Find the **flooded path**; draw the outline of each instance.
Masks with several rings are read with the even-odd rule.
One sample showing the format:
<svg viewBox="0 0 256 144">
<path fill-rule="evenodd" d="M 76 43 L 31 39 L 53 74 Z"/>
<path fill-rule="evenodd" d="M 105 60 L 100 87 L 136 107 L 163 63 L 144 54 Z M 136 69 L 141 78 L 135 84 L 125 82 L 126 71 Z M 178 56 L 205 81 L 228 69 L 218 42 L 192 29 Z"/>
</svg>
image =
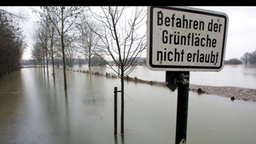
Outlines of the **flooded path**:
<svg viewBox="0 0 256 144">
<path fill-rule="evenodd" d="M 114 86 L 119 86 L 119 80 L 93 76 L 86 74 L 67 71 L 68 81 L 68 91 L 66 96 L 63 90 L 62 70 L 58 68 L 57 73 L 56 83 L 54 84 L 51 76 L 47 77 L 41 69 L 26 68 L 1 78 L 0 79 L 0 143 L 7 144 L 94 144 L 98 144 L 102 143 L 109 144 L 173 144 L 175 140 L 176 108 L 177 94 L 164 87 L 151 86 L 146 84 L 136 84 L 132 82 L 125 82 L 125 134 L 123 138 L 119 135 L 116 140 L 114 137 L 113 102 L 114 104 L 113 93 Z M 187 136 L 187 142 L 193 144 L 218 144 L 223 143 L 242 144 L 250 144 L 255 142 L 256 124 L 255 126 L 256 117 L 255 113 L 256 109 L 256 104 L 237 100 L 232 102 L 228 98 L 210 95 L 200 94 L 189 92 L 189 99 L 188 125 Z"/>
</svg>

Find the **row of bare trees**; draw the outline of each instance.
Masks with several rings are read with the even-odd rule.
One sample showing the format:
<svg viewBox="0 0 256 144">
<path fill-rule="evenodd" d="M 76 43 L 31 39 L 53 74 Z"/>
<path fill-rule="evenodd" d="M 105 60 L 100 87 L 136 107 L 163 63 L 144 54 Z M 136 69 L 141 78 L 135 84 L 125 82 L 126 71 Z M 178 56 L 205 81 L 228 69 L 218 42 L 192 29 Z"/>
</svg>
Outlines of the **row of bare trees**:
<svg viewBox="0 0 256 144">
<path fill-rule="evenodd" d="M 43 65 L 48 62 L 48 59 L 51 59 L 53 71 L 54 74 L 54 59 L 61 54 L 63 66 L 64 86 L 65 91 L 67 90 L 66 69 L 66 60 L 68 60 L 67 56 L 71 56 L 76 52 L 84 55 L 88 61 L 89 71 L 91 71 L 91 59 L 96 56 L 106 62 L 117 75 L 120 79 L 121 91 L 121 133 L 124 134 L 124 78 L 134 69 L 137 64 L 137 60 L 146 47 L 146 28 L 142 27 L 146 22 L 146 9 L 142 7 L 68 7 L 62 6 L 60 7 L 41 7 L 42 12 L 39 12 L 41 19 L 40 26 L 35 35 L 36 42 L 34 46 L 33 53 L 34 58 Z M 114 62 L 114 66 L 111 62 L 110 61 Z"/>
<path fill-rule="evenodd" d="M 74 32 L 76 24 L 76 20 L 83 11 L 83 7 L 63 7 L 65 6 L 57 7 L 51 7 L 45 6 L 47 7 L 41 7 L 41 11 L 36 12 L 40 15 L 41 20 L 39 23 L 39 27 L 36 32 L 34 36 L 35 42 L 34 48 L 32 52 L 33 57 L 35 58 L 37 62 L 41 63 L 41 65 L 45 65 L 45 61 L 48 68 L 48 59 L 52 59 L 51 60 L 53 71 L 53 78 L 55 82 L 55 57 L 61 56 L 62 61 L 63 65 L 64 83 L 64 89 L 67 90 L 66 69 L 66 62 L 68 57 L 66 56 L 68 53 L 70 58 L 73 54 L 72 44 L 75 39 L 75 34 Z M 72 61 L 69 61 L 69 65 L 71 65 Z"/>
<path fill-rule="evenodd" d="M 18 26 L 18 22 L 15 19 L 15 15 L 4 10 L 0 10 L 0 77 L 13 71 L 21 69 L 20 68 L 20 62 L 23 50 L 26 46 L 25 42 L 24 41 L 24 37 L 21 30 Z"/>
</svg>

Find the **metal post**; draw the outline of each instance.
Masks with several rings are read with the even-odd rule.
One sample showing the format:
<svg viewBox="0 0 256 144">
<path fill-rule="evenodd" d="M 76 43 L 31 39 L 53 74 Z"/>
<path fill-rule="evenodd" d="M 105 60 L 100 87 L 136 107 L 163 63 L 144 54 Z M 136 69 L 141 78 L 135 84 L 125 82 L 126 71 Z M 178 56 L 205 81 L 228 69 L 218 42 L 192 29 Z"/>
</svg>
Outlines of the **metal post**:
<svg viewBox="0 0 256 144">
<path fill-rule="evenodd" d="M 117 91 L 118 93 L 117 87 L 114 87 L 114 135 L 117 135 Z"/>
<path fill-rule="evenodd" d="M 187 123 L 188 103 L 189 87 L 189 72 L 180 72 L 178 75 L 177 80 L 178 90 L 177 107 L 176 127 L 176 140 L 175 144 L 185 144 L 186 142 Z"/>
</svg>

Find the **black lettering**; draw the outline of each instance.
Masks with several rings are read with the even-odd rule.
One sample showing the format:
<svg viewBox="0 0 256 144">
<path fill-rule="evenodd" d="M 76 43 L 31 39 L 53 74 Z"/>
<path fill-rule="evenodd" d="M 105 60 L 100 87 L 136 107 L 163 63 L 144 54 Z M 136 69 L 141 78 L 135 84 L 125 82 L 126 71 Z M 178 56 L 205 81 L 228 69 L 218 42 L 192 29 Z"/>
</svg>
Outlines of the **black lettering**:
<svg viewBox="0 0 256 144">
<path fill-rule="evenodd" d="M 174 59 L 172 58 L 171 57 L 172 54 L 173 56 L 173 52 L 169 51 L 171 52 L 168 52 L 168 60 L 171 61 Z"/>
<path fill-rule="evenodd" d="M 157 61 L 162 61 L 163 55 L 162 51 L 157 51 Z"/>
<path fill-rule="evenodd" d="M 211 38 L 210 40 L 209 35 L 207 35 L 206 40 L 206 47 L 211 47 Z"/>
<path fill-rule="evenodd" d="M 170 18 L 169 17 L 165 17 L 165 26 L 170 26 Z"/>
<path fill-rule="evenodd" d="M 189 20 L 189 29 L 191 29 L 191 27 L 193 20 Z"/>
<path fill-rule="evenodd" d="M 190 62 L 191 62 L 192 55 L 193 54 L 189 53 L 187 55 L 187 61 Z"/>
<path fill-rule="evenodd" d="M 194 21 L 193 27 L 196 31 L 198 28 L 198 21 Z"/>
<path fill-rule="evenodd" d="M 203 38 L 205 37 L 201 38 L 201 46 L 203 46 L 204 48 L 205 44 L 204 41 L 205 43 L 205 38 Z"/>
<path fill-rule="evenodd" d="M 176 26 L 177 28 L 181 28 L 181 20 L 182 19 L 178 18 L 176 20 Z"/>
<path fill-rule="evenodd" d="M 163 23 L 163 15 L 162 11 L 158 11 L 157 16 L 157 25 L 162 25 Z"/>
<path fill-rule="evenodd" d="M 199 30 L 204 30 L 204 21 L 199 21 Z"/>
<path fill-rule="evenodd" d="M 180 54 L 181 53 L 177 52 L 177 48 L 175 48 L 174 57 L 174 61 L 180 61 Z"/>
<path fill-rule="evenodd" d="M 205 62 L 208 63 L 210 62 L 210 54 L 205 54 Z M 207 58 L 207 56 L 208 56 L 208 57 Z"/>
<path fill-rule="evenodd" d="M 217 41 L 218 40 L 214 39 L 212 41 L 212 47 L 215 48 L 217 43 Z"/>
<path fill-rule="evenodd" d="M 186 28 L 187 30 L 188 26 L 188 21 L 185 17 L 185 15 L 183 15 L 183 21 L 182 19 L 183 24 L 183 28 Z"/>
<path fill-rule="evenodd" d="M 174 27 L 175 14 L 173 14 L 171 20 L 172 18 L 172 27 Z"/>
<path fill-rule="evenodd" d="M 215 28 L 213 28 L 215 33 L 216 32 L 218 31 L 218 24 L 216 23 L 215 22 L 213 27 Z"/>
<path fill-rule="evenodd" d="M 166 61 L 166 48 L 164 48 L 165 52 L 164 50 L 164 61 Z"/>
<path fill-rule="evenodd" d="M 219 31 L 220 33 L 221 29 L 222 24 L 219 24 L 219 30 L 218 33 Z"/>
<path fill-rule="evenodd" d="M 217 62 L 218 64 L 218 57 L 219 55 L 217 51 L 216 55 L 216 59 L 215 66 L 216 64 Z"/>
<path fill-rule="evenodd" d="M 204 54 L 200 54 L 200 61 L 201 63 L 204 62 Z"/>
<path fill-rule="evenodd" d="M 199 46 L 199 37 L 196 36 L 195 39 L 195 46 Z"/>
<path fill-rule="evenodd" d="M 162 41 L 165 45 L 168 41 L 168 37 L 167 34 L 168 36 L 168 31 L 167 30 L 163 30 L 162 33 Z"/>
<path fill-rule="evenodd" d="M 198 53 L 194 53 L 193 54 L 193 62 L 195 62 L 195 61 L 196 55 L 198 59 Z M 196 51 L 198 52 L 200 50 Z"/>
<path fill-rule="evenodd" d="M 211 51 L 211 55 L 210 62 L 213 63 L 215 62 L 215 54 L 214 56 L 213 51 Z"/>
<path fill-rule="evenodd" d="M 181 52 L 181 62 L 183 62 L 184 50 L 184 48 Z"/>
<path fill-rule="evenodd" d="M 211 19 L 211 20 L 208 24 L 208 31 L 212 31 L 213 19 Z"/>
<path fill-rule="evenodd" d="M 173 33 L 175 34 L 174 37 L 174 44 L 177 45 L 180 43 L 180 38 L 179 33 L 178 31 L 176 35 L 176 31 Z"/>
<path fill-rule="evenodd" d="M 199 60 L 199 50 L 197 50 L 197 63 Z"/>
</svg>

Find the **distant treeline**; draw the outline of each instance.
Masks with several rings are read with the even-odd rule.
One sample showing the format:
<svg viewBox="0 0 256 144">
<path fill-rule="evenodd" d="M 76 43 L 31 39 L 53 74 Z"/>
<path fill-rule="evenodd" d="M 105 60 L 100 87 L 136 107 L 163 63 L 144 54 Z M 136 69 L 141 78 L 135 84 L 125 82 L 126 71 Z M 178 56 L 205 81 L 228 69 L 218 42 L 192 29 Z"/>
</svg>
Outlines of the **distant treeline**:
<svg viewBox="0 0 256 144">
<path fill-rule="evenodd" d="M 226 60 L 225 59 L 224 64 L 234 64 L 234 65 L 238 64 L 242 64 L 242 61 L 236 58 L 232 58 L 228 60 Z"/>
<path fill-rule="evenodd" d="M 254 53 L 247 53 L 241 58 L 240 59 L 236 58 L 232 58 L 228 60 L 225 60 L 224 63 L 225 64 L 237 65 L 238 64 L 256 64 L 255 59 L 256 61 L 256 52 L 252 52 Z M 72 67 L 72 65 L 83 65 L 88 64 L 88 60 L 84 59 L 72 59 L 71 65 L 68 65 Z M 38 61 L 34 60 L 21 60 L 21 65 L 39 65 Z M 93 58 L 92 61 L 92 66 L 95 66 L 106 65 L 106 63 L 97 58 Z M 146 58 L 138 58 L 138 65 L 146 65 Z M 62 65 L 62 63 L 61 59 L 55 59 L 56 64 L 58 64 Z M 67 60 L 68 64 L 70 63 L 69 60 Z M 48 63 L 51 64 L 51 62 Z"/>
<path fill-rule="evenodd" d="M 232 58 L 228 60 L 225 60 L 224 63 L 227 64 L 256 64 L 256 50 L 251 53 L 248 52 L 243 55 L 240 59 L 236 58 Z"/>
<path fill-rule="evenodd" d="M 52 65 L 52 61 L 48 60 L 50 59 L 45 59 L 45 62 L 42 62 L 42 60 L 39 61 L 35 59 L 31 59 L 29 60 L 21 60 L 20 63 L 22 65 L 33 65 L 44 66 L 42 65 L 49 63 L 47 64 Z M 83 65 L 88 64 L 88 60 L 79 58 L 78 59 L 74 58 L 70 59 L 67 58 L 66 60 L 68 68 L 69 67 L 73 67 L 73 65 L 81 65 L 79 66 Z M 91 65 L 93 66 L 97 66 L 106 65 L 106 64 L 102 59 L 95 57 L 94 56 L 91 60 Z M 61 65 L 62 66 L 63 64 L 62 59 L 58 58 L 56 58 L 55 57 L 54 62 L 57 67 Z"/>
<path fill-rule="evenodd" d="M 69 67 L 73 67 L 73 65 L 77 65 L 81 66 L 82 65 L 86 65 L 88 64 L 88 60 L 87 59 L 83 59 L 79 58 L 80 59 L 73 58 L 75 59 L 68 59 L 66 60 Z M 98 57 L 96 56 L 95 56 L 91 58 L 91 66 L 102 66 L 107 65 L 107 63 Z M 42 66 L 43 64 L 43 63 L 38 61 L 34 59 L 29 59 L 31 60 L 21 60 L 20 63 L 22 65 L 33 65 Z M 146 63 L 146 58 L 137 58 L 137 64 L 140 65 L 145 65 Z M 56 59 L 58 58 L 54 59 L 54 63 L 55 63 L 57 67 L 61 65 L 62 66 L 63 64 L 61 59 Z M 114 65 L 114 62 L 112 61 L 110 61 L 109 64 Z M 51 65 L 52 63 L 52 62 L 48 60 L 49 61 L 48 64 Z M 47 61 L 47 60 L 48 59 L 44 60 Z M 47 64 L 47 62 L 44 63 Z"/>
<path fill-rule="evenodd" d="M 20 69 L 20 62 L 22 54 L 22 52 L 25 46 L 23 39 L 24 38 L 19 27 L 17 27 L 18 23 L 14 20 L 16 16 L 10 13 L 0 9 L 0 77 L 13 71 Z"/>
<path fill-rule="evenodd" d="M 232 58 L 228 60 L 225 60 L 224 63 L 225 64 L 237 65 L 238 64 L 256 64 L 256 56 L 255 52 L 253 53 L 247 53 L 241 58 L 240 59 L 236 58 Z M 84 59 L 73 59 L 70 61 L 71 60 L 67 60 L 67 64 L 70 68 L 71 67 L 74 65 L 84 65 L 88 64 L 88 60 Z M 98 58 L 94 58 L 96 57 L 92 58 L 91 63 L 92 63 L 91 66 L 97 66 L 108 65 L 105 62 Z M 33 59 L 29 60 L 22 60 L 20 61 L 21 65 L 40 65 L 42 64 Z M 146 58 L 142 57 L 144 58 L 138 58 L 137 60 L 137 64 L 140 65 L 146 65 Z M 54 60 L 58 67 L 58 65 L 62 65 L 62 63 L 61 59 L 54 59 Z M 109 63 L 114 65 L 114 62 L 109 62 Z M 50 60 L 49 63 L 50 64 L 51 64 Z"/>
</svg>

